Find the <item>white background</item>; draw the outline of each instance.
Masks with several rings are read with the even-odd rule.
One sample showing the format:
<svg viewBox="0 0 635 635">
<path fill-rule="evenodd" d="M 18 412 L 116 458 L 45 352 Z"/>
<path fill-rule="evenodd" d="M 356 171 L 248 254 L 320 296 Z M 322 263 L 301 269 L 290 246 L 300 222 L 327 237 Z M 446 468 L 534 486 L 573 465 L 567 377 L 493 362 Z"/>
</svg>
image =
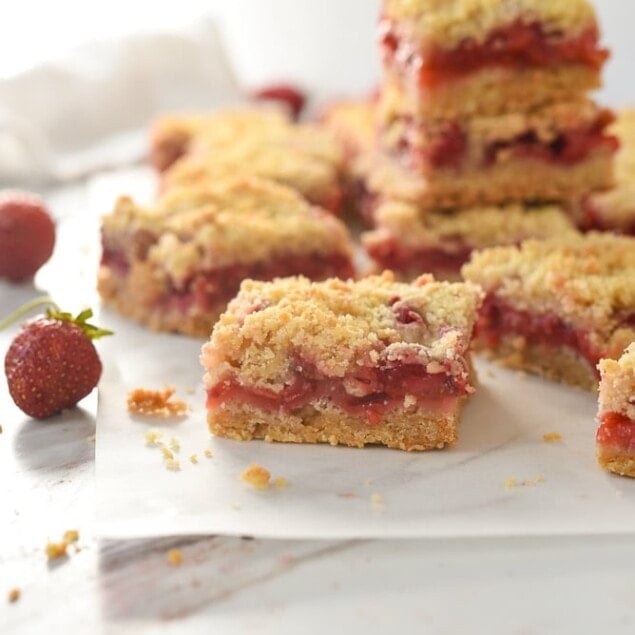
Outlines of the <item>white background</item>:
<svg viewBox="0 0 635 635">
<path fill-rule="evenodd" d="M 17 2 L 1 1 L 0 6 L 0 78 L 8 76 L 39 62 L 59 55 L 83 42 L 93 39 L 107 39 L 126 33 L 163 28 L 172 29 L 209 14 L 218 16 L 226 42 L 240 80 L 246 85 L 255 85 L 274 79 L 296 80 L 319 97 L 326 89 L 332 94 L 355 95 L 373 86 L 379 74 L 375 42 L 375 24 L 380 2 L 376 0 L 183 0 L 177 2 L 99 2 L 84 0 L 24 0 Z M 633 28 L 635 21 L 635 2 L 621 0 L 596 0 L 606 41 L 614 52 L 605 76 L 607 86 L 601 97 L 606 103 L 617 106 L 635 102 L 635 85 L 631 63 L 634 55 Z"/>
</svg>

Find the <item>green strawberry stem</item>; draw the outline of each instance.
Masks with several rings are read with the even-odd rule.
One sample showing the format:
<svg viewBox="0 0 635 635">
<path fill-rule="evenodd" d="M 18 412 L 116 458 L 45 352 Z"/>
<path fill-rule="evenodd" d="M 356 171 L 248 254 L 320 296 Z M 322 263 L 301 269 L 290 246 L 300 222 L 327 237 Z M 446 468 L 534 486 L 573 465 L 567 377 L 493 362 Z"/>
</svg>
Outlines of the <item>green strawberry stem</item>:
<svg viewBox="0 0 635 635">
<path fill-rule="evenodd" d="M 71 313 L 61 311 L 58 305 L 49 296 L 41 296 L 26 303 L 16 310 L 0 323 L 0 332 L 36 308 L 46 306 L 46 316 L 51 319 L 69 322 L 74 324 L 81 328 L 85 335 L 90 339 L 97 339 L 101 337 L 114 334 L 110 330 L 105 330 L 87 322 L 93 315 L 93 311 L 89 308 L 82 311 L 74 318 Z"/>
</svg>

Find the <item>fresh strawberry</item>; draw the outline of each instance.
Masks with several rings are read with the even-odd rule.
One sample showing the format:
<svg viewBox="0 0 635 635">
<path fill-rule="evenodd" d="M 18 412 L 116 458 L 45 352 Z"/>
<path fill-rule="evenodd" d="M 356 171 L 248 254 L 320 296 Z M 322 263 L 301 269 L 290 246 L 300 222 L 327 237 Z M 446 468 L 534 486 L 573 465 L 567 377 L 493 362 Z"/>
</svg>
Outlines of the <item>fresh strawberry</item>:
<svg viewBox="0 0 635 635">
<path fill-rule="evenodd" d="M 92 340 L 111 333 L 87 323 L 93 312 L 89 308 L 73 318 L 71 314 L 49 309 L 46 314 L 27 322 L 11 344 L 5 356 L 5 370 L 10 394 L 18 407 L 27 414 L 36 418 L 46 418 L 74 406 L 96 386 L 101 376 L 102 365 Z"/>
<path fill-rule="evenodd" d="M 289 108 L 294 119 L 298 119 L 302 111 L 306 101 L 306 97 L 304 93 L 296 87 L 288 84 L 273 84 L 264 87 L 254 92 L 253 97 L 257 100 L 269 100 L 281 102 Z"/>
<path fill-rule="evenodd" d="M 24 192 L 7 191 L 0 193 L 0 276 L 16 282 L 32 277 L 37 271 L 51 256 L 55 242 L 55 226 L 47 209 L 43 202 L 35 196 Z"/>
</svg>

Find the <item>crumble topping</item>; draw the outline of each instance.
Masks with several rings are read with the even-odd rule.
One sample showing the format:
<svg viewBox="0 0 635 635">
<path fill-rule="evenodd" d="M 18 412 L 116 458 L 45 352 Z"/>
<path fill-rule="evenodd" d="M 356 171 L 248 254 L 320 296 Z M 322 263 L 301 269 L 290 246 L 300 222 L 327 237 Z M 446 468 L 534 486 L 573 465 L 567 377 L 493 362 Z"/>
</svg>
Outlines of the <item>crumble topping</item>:
<svg viewBox="0 0 635 635">
<path fill-rule="evenodd" d="M 562 441 L 562 436 L 560 433 L 556 432 L 551 432 L 543 434 L 543 439 L 546 443 L 550 443 Z"/>
<path fill-rule="evenodd" d="M 598 365 L 601 377 L 599 396 L 599 406 L 600 414 L 611 412 L 621 414 L 635 421 L 635 341 L 632 342 L 618 360 L 608 359 L 601 360 Z"/>
<path fill-rule="evenodd" d="M 568 322 L 610 336 L 613 346 L 626 346 L 633 338 L 635 330 L 627 321 L 635 310 L 635 238 L 615 236 L 610 234 L 591 233 L 587 235 L 542 241 L 529 240 L 518 246 L 491 248 L 474 254 L 462 270 L 463 276 L 468 280 L 481 285 L 485 290 L 509 302 L 516 308 L 534 313 L 554 312 Z"/>
<path fill-rule="evenodd" d="M 375 103 L 370 100 L 355 100 L 353 101 L 342 101 L 334 103 L 328 106 L 321 118 L 322 122 L 327 129 L 332 130 L 336 137 L 341 139 L 351 154 L 356 154 L 362 151 L 370 151 L 374 145 L 376 129 L 375 114 Z"/>
<path fill-rule="evenodd" d="M 133 413 L 146 416 L 159 417 L 181 416 L 185 415 L 188 407 L 184 401 L 180 400 L 170 400 L 175 392 L 175 388 L 167 387 L 162 391 L 152 390 L 141 388 L 137 388 L 131 391 L 128 395 L 127 402 L 128 410 Z M 149 445 L 156 445 L 162 434 L 150 432 L 146 434 L 146 440 Z M 177 440 L 171 439 L 170 444 Z"/>
<path fill-rule="evenodd" d="M 116 248 L 119 241 L 124 251 L 135 248 L 130 236 L 141 236 L 149 244 L 144 255 L 150 266 L 178 281 L 183 281 L 202 268 L 213 269 L 270 259 L 273 254 L 307 253 L 326 254 L 340 253 L 349 256 L 351 252 L 347 230 L 341 222 L 325 211 L 310 205 L 292 189 L 265 180 L 234 177 L 216 181 L 204 187 L 177 189 L 167 192 L 152 209 L 138 206 L 128 197 L 120 197 L 114 210 L 103 222 L 105 244 Z"/>
<path fill-rule="evenodd" d="M 213 454 L 211 450 L 207 449 L 204 452 L 204 456 L 207 458 L 212 458 Z"/>
<path fill-rule="evenodd" d="M 363 234 L 363 243 L 370 244 L 381 241 L 393 236 L 397 237 L 400 244 L 414 248 L 441 243 L 451 251 L 453 243 L 461 248 L 465 243 L 474 249 L 495 245 L 519 243 L 528 238 L 548 238 L 554 236 L 573 235 L 578 233 L 571 220 L 559 206 L 552 205 L 531 207 L 526 205 L 515 204 L 499 207 L 479 207 L 446 213 L 426 212 L 413 203 L 389 201 L 380 205 L 374 216 L 379 229 Z"/>
<path fill-rule="evenodd" d="M 67 530 L 64 534 L 61 542 L 50 542 L 46 544 L 45 551 L 46 555 L 49 560 L 57 560 L 68 556 L 68 547 L 71 545 L 75 545 L 79 539 L 79 532 L 76 530 Z M 74 550 L 79 551 L 76 545 Z"/>
<path fill-rule="evenodd" d="M 171 566 L 177 567 L 181 565 L 183 561 L 183 557 L 181 549 L 170 549 L 166 555 L 166 559 L 167 563 Z"/>
<path fill-rule="evenodd" d="M 14 603 L 18 601 L 20 599 L 21 595 L 21 590 L 18 588 L 13 588 L 8 592 L 7 597 L 9 603 Z"/>
<path fill-rule="evenodd" d="M 411 363 L 427 365 L 435 361 L 445 367 L 464 373 L 462 357 L 466 351 L 481 297 L 480 290 L 475 286 L 458 283 L 436 282 L 429 276 L 422 276 L 412 284 L 396 283 L 391 272 L 373 276 L 355 282 L 335 279 L 313 284 L 304 277 L 283 278 L 270 283 L 245 280 L 238 295 L 214 327 L 210 341 L 203 347 L 201 361 L 207 372 L 205 380 L 208 387 L 233 376 L 242 385 L 259 386 L 278 393 L 291 383 L 304 364 L 312 364 L 324 377 L 345 378 L 346 389 L 356 392 L 352 380 L 367 367 Z"/>
<path fill-rule="evenodd" d="M 263 467 L 257 464 L 252 464 L 243 471 L 240 476 L 241 479 L 256 489 L 261 490 L 267 489 L 269 486 L 271 475 L 269 471 Z"/>
<path fill-rule="evenodd" d="M 562 33 L 563 37 L 574 36 L 596 25 L 595 12 L 591 4 L 585 0 L 384 0 L 384 16 L 391 20 L 407 22 L 402 26 L 418 40 L 432 42 L 444 49 L 454 48 L 462 41 L 466 39 L 483 42 L 493 30 L 519 21 L 526 24 L 539 23 L 543 25 L 546 33 Z"/>
</svg>

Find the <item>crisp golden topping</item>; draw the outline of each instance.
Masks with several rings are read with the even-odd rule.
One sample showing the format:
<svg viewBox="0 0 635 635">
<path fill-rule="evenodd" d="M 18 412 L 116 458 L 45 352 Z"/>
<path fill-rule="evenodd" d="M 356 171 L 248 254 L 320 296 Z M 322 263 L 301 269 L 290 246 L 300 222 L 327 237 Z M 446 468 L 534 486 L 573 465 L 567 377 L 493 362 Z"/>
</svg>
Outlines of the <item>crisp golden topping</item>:
<svg viewBox="0 0 635 635">
<path fill-rule="evenodd" d="M 342 378 L 359 373 L 361 367 L 400 363 L 419 363 L 434 368 L 436 361 L 447 367 L 456 364 L 463 370 L 463 357 L 468 345 L 481 295 L 476 286 L 435 281 L 429 276 L 424 276 L 411 284 L 397 283 L 390 271 L 355 282 L 335 279 L 313 284 L 304 277 L 283 278 L 270 283 L 245 280 L 238 295 L 215 326 L 209 343 L 203 347 L 201 361 L 207 372 L 205 379 L 208 387 L 231 377 L 242 385 L 262 387 L 278 393 L 292 382 L 304 363 L 311 364 L 325 377 Z M 354 392 L 356 386 L 346 386 L 346 390 Z"/>
<path fill-rule="evenodd" d="M 451 49 L 467 38 L 482 43 L 494 29 L 506 26 L 518 21 L 528 24 L 539 23 L 544 25 L 544 31 L 548 33 L 558 32 L 566 36 L 575 36 L 592 27 L 596 22 L 595 12 L 591 4 L 585 0 L 384 0 L 384 16 L 392 21 L 405 22 L 404 28 L 414 39 L 431 42 L 442 48 Z"/>
<path fill-rule="evenodd" d="M 449 246 L 457 241 L 475 248 L 519 243 L 528 238 L 543 238 L 578 234 L 572 222 L 560 207 L 551 205 L 534 207 L 518 204 L 499 207 L 480 207 L 445 213 L 428 212 L 419 208 L 414 204 L 389 201 L 379 206 L 375 214 L 375 222 L 379 229 L 365 234 L 363 240 L 367 245 L 390 236 L 397 237 L 401 245 L 416 249 L 430 245 L 435 246 L 440 242 Z"/>
<path fill-rule="evenodd" d="M 156 417 L 183 416 L 187 410 L 187 404 L 181 400 L 172 400 L 171 398 L 175 392 L 174 388 L 168 387 L 162 391 L 152 390 L 141 388 L 137 388 L 131 391 L 128 395 L 127 402 L 128 410 L 135 414 Z M 146 434 L 146 441 L 150 444 L 156 444 L 159 437 L 150 437 Z M 173 441 L 171 438 L 170 442 L 171 446 Z"/>
<path fill-rule="evenodd" d="M 269 486 L 271 475 L 269 471 L 263 467 L 257 464 L 252 464 L 243 471 L 240 476 L 241 479 L 256 489 L 260 490 L 267 489 Z"/>
<path fill-rule="evenodd" d="M 329 105 L 322 116 L 321 120 L 326 127 L 334 132 L 337 138 L 341 139 L 352 155 L 364 151 L 370 151 L 374 145 L 376 133 L 375 110 L 375 104 L 372 100 L 339 101 Z"/>
<path fill-rule="evenodd" d="M 113 213 L 104 219 L 105 240 L 114 239 L 117 233 L 141 235 L 151 244 L 145 256 L 150 266 L 168 274 L 177 285 L 202 269 L 215 269 L 233 265 L 263 261 L 279 255 L 315 253 L 324 255 L 336 253 L 350 256 L 351 250 L 347 230 L 341 222 L 325 211 L 311 206 L 292 189 L 259 179 L 226 178 L 204 187 L 176 189 L 169 192 L 152 208 L 137 206 L 129 197 L 120 198 Z M 126 245 L 135 242 L 127 238 Z"/>
<path fill-rule="evenodd" d="M 601 379 L 599 391 L 599 410 L 600 414 L 609 412 L 621 414 L 635 421 L 635 340 L 625 351 L 619 360 L 607 359 L 601 360 L 598 365 L 601 375 Z"/>
<path fill-rule="evenodd" d="M 166 555 L 166 559 L 167 563 L 171 566 L 177 567 L 181 565 L 183 561 L 183 557 L 181 549 L 170 549 Z"/>
<path fill-rule="evenodd" d="M 484 290 L 510 302 L 515 308 L 535 313 L 552 312 L 561 317 L 564 321 L 610 340 L 608 356 L 614 357 L 615 348 L 623 348 L 635 337 L 635 330 L 628 322 L 628 317 L 635 312 L 635 238 L 614 236 L 610 234 L 591 233 L 584 236 L 570 237 L 543 241 L 531 240 L 525 242 L 519 247 L 497 247 L 478 252 L 462 270 L 464 278 L 482 286 Z"/>
</svg>

